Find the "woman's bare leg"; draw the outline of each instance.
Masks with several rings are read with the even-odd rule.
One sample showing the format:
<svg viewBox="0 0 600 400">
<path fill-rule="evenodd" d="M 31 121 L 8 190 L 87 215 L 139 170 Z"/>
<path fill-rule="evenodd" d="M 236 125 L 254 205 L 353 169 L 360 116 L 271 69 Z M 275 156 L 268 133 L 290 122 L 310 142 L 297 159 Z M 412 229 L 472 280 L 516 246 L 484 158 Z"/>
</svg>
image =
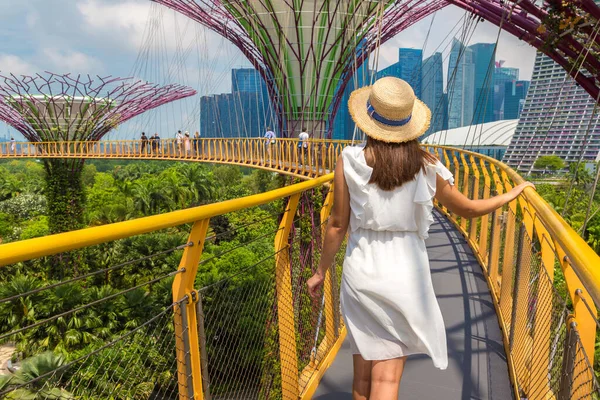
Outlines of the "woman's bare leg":
<svg viewBox="0 0 600 400">
<path fill-rule="evenodd" d="M 398 400 L 400 383 L 407 357 L 402 357 L 393 359 L 372 361 L 371 378 L 371 387 L 369 399 L 372 400 Z"/>
<path fill-rule="evenodd" d="M 352 390 L 353 396 L 353 400 L 365 400 L 369 399 L 369 395 L 371 382 L 371 377 L 372 361 L 364 360 L 360 354 L 353 354 L 353 361 L 354 370 L 353 381 L 353 386 Z"/>
</svg>

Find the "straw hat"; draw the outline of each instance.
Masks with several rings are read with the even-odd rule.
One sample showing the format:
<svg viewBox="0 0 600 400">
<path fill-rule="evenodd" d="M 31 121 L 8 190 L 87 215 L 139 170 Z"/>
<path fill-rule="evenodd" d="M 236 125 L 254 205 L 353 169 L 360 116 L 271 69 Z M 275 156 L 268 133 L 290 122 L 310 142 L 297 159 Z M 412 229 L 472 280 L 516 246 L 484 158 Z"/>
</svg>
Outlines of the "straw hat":
<svg viewBox="0 0 600 400">
<path fill-rule="evenodd" d="M 371 86 L 366 87 L 353 91 L 348 104 L 350 113 L 357 126 L 369 136 L 380 141 L 396 143 L 406 142 L 418 138 L 430 127 L 431 111 L 423 102 L 417 99 L 411 86 L 403 80 L 393 77 L 386 77 L 378 80 Z"/>
</svg>

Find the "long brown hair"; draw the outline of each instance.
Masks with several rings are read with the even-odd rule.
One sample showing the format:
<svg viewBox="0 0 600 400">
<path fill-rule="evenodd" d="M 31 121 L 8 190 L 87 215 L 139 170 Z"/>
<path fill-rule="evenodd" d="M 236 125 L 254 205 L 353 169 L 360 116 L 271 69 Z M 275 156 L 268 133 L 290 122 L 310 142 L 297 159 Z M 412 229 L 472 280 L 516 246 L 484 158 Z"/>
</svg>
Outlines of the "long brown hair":
<svg viewBox="0 0 600 400">
<path fill-rule="evenodd" d="M 373 168 L 372 174 L 369 183 L 374 183 L 380 188 L 385 191 L 390 191 L 403 184 L 414 179 L 419 170 L 424 169 L 427 163 L 435 163 L 438 159 L 433 155 L 423 150 L 416 139 L 411 141 L 400 143 L 388 143 L 367 137 L 367 144 L 365 148 L 365 157 L 369 166 Z"/>
</svg>

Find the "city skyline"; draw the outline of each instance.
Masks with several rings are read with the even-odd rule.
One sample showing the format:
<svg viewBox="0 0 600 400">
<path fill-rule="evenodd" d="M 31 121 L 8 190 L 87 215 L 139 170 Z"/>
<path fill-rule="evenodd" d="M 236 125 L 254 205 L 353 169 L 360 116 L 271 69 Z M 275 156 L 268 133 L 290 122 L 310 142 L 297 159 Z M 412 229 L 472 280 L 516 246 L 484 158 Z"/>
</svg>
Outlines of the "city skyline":
<svg viewBox="0 0 600 400">
<path fill-rule="evenodd" d="M 354 89 L 368 84 L 373 78 L 379 79 L 388 75 L 407 80 L 415 89 L 415 94 L 428 105 L 432 112 L 431 127 L 421 138 L 443 130 L 504 119 L 504 98 L 509 95 L 511 103 L 506 118 L 516 119 L 522 108 L 528 82 L 514 80 L 520 76 L 517 68 L 505 67 L 503 61 L 495 61 L 495 43 L 477 43 L 466 47 L 457 39 L 453 39 L 450 54 L 445 58 L 449 59 L 447 75 L 451 78 L 450 83 L 444 81 L 444 55 L 438 52 L 423 60 L 421 49 L 397 49 L 398 61 L 376 73 L 368 68 L 369 60 L 360 65 L 347 86 L 332 125 L 327 127 L 333 139 L 355 139 L 355 126 L 346 107 L 350 94 Z M 200 132 L 203 137 L 233 137 L 238 136 L 261 137 L 268 125 L 280 134 L 268 96 L 266 85 L 258 72 L 252 68 L 233 68 L 231 72 L 232 92 L 202 96 L 200 108 L 201 113 Z M 291 134 L 296 136 L 300 131 Z M 237 110 L 241 112 L 233 114 Z"/>
</svg>

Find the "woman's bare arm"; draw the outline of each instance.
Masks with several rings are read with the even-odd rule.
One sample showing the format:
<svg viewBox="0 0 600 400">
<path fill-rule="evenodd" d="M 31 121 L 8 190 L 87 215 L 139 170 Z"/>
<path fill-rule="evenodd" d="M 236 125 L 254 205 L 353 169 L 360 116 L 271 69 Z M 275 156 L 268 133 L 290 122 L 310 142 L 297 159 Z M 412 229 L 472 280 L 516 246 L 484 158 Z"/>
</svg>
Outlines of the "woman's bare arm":
<svg viewBox="0 0 600 400">
<path fill-rule="evenodd" d="M 326 227 L 323 248 L 321 257 L 317 271 L 307 283 L 309 288 L 309 292 L 313 297 L 317 295 L 316 291 L 320 286 L 324 279 L 326 271 L 333 263 L 336 254 L 340 248 L 348 228 L 350 216 L 350 197 L 343 171 L 343 164 L 341 156 L 337 162 L 334 174 L 334 201 L 331 213 Z"/>
<path fill-rule="evenodd" d="M 529 182 L 522 183 L 506 193 L 486 199 L 476 200 L 472 200 L 463 195 L 455 186 L 450 184 L 445 180 L 441 176 L 437 175 L 436 184 L 436 194 L 435 196 L 438 201 L 452 212 L 464 218 L 473 218 L 487 214 L 501 207 L 505 204 L 513 200 L 520 195 L 523 190 L 527 187 L 535 188 L 533 184 Z"/>
</svg>

